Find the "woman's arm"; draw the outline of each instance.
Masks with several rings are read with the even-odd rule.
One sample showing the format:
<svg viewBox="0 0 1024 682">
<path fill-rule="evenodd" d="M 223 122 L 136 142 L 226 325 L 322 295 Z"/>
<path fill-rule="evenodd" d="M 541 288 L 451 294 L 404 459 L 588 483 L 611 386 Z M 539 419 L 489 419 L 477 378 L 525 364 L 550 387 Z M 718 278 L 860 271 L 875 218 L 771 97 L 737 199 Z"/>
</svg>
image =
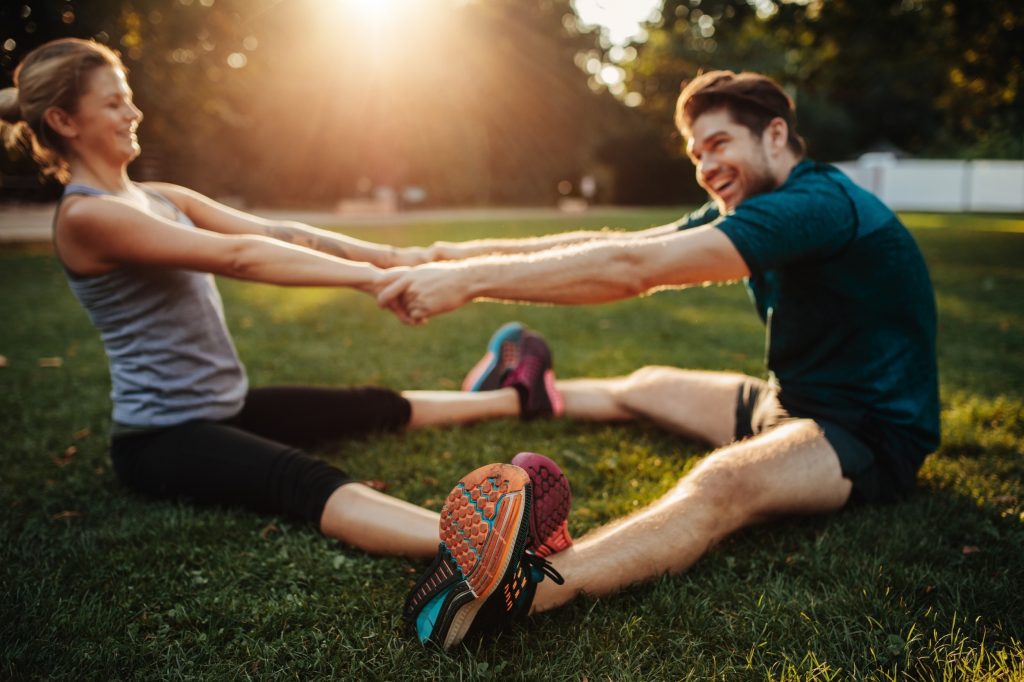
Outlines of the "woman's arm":
<svg viewBox="0 0 1024 682">
<path fill-rule="evenodd" d="M 382 271 L 373 265 L 344 259 L 322 252 L 255 234 L 245 234 L 194 229 L 152 214 L 125 200 L 110 196 L 97 197 L 72 197 L 64 201 L 57 221 L 56 244 L 62 260 L 72 271 L 84 275 L 95 275 L 126 265 L 175 267 L 202 271 L 239 279 L 294 286 L 347 286 L 370 292 L 375 291 Z"/>
<path fill-rule="evenodd" d="M 347 260 L 371 263 L 382 268 L 417 264 L 431 260 L 422 247 L 397 247 L 360 240 L 343 234 L 317 228 L 294 221 L 272 221 L 229 207 L 184 187 L 163 183 L 147 183 L 172 201 L 199 227 L 223 234 L 244 235 L 260 235 L 342 258 Z"/>
</svg>

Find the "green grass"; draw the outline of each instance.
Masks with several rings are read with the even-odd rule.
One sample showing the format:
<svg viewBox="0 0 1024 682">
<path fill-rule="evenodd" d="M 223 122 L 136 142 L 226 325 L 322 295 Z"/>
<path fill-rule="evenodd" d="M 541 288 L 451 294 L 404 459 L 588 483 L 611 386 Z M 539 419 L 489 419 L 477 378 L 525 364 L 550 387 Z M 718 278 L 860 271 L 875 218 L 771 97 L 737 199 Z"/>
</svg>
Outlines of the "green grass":
<svg viewBox="0 0 1024 682">
<path fill-rule="evenodd" d="M 401 630 L 399 605 L 423 563 L 370 557 L 280 519 L 145 500 L 123 490 L 110 469 L 104 437 L 109 424 L 108 376 L 101 345 L 45 249 L 0 252 L 0 352 L 9 363 L 0 376 L 0 678 L 109 679 L 229 678 L 470 679 L 1024 679 L 1024 233 L 1024 221 L 1017 217 L 907 216 L 931 266 L 939 302 L 944 444 L 924 465 L 919 492 L 903 504 L 782 522 L 746 530 L 715 548 L 691 570 L 600 600 L 582 599 L 491 641 L 445 654 L 419 646 Z M 474 305 L 418 328 L 404 328 L 359 293 L 284 289 L 225 281 L 221 285 L 236 341 L 254 382 L 381 383 L 396 388 L 455 388 L 497 324 L 516 318 L 543 331 L 552 343 L 560 376 L 608 375 L 655 363 L 762 373 L 763 330 L 739 285 L 666 293 L 613 305 L 573 308 Z M 704 449 L 645 425 L 498 422 L 345 441 L 317 452 L 359 477 L 387 480 L 393 494 L 434 509 L 463 472 L 527 448 L 548 453 L 564 464 L 575 491 L 571 529 L 576 536 L 657 497 Z M 489 235 L 526 235 L 570 228 L 577 220 L 384 227 L 352 231 L 361 237 L 406 244 Z M 617 224 L 644 228 L 673 218 L 672 211 L 639 211 L 613 218 Z M 62 357 L 61 367 L 40 367 L 39 358 Z M 586 218 L 597 227 L 609 217 Z"/>
</svg>

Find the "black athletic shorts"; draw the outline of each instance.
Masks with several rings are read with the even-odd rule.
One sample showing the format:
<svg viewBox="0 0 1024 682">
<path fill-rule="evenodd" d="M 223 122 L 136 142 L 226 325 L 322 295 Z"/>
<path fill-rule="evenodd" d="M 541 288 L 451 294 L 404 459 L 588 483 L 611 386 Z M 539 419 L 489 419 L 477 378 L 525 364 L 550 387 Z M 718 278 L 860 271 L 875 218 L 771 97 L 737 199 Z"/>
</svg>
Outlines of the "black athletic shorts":
<svg viewBox="0 0 1024 682">
<path fill-rule="evenodd" d="M 812 419 L 822 430 L 827 440 L 839 457 L 843 475 L 853 483 L 849 503 L 871 503 L 896 501 L 904 497 L 910 490 L 892 473 L 885 460 L 856 433 L 832 421 L 789 411 L 781 404 L 776 387 L 760 379 L 748 378 L 741 386 L 737 396 L 735 436 L 737 440 L 759 434 L 785 422 L 800 419 Z"/>
<path fill-rule="evenodd" d="M 170 427 L 114 435 L 111 440 L 111 456 L 116 473 L 124 484 L 139 493 L 163 499 L 186 499 L 197 503 L 241 507 L 318 525 L 328 498 L 340 486 L 352 481 L 343 471 L 300 450 L 317 442 L 340 439 L 380 430 L 396 430 L 408 424 L 412 408 L 406 399 L 391 390 L 376 387 L 328 388 L 283 386 L 251 389 L 238 416 L 222 421 L 196 420 Z"/>
</svg>

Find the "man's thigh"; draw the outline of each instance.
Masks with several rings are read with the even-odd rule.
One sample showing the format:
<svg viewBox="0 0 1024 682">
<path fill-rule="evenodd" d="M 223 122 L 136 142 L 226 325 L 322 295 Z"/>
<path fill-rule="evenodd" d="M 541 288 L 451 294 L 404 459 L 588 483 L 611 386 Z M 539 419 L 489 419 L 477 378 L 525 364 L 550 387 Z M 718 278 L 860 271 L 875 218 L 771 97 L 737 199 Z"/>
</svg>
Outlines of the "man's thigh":
<svg viewBox="0 0 1024 682">
<path fill-rule="evenodd" d="M 808 419 L 794 419 L 759 434 L 727 445 L 700 461 L 680 482 L 669 498 L 678 494 L 697 495 L 706 500 L 706 506 L 714 508 L 727 517 L 723 522 L 729 530 L 782 515 L 819 513 L 839 509 L 848 501 L 852 487 L 850 481 L 844 476 L 839 457 L 819 425 Z"/>
<path fill-rule="evenodd" d="M 756 379 L 752 379 L 741 385 L 736 411 L 736 439 L 755 438 L 794 421 L 812 421 L 820 431 L 839 461 L 843 476 L 853 482 L 852 499 L 859 502 L 892 501 L 904 493 L 880 457 L 857 433 L 833 421 L 802 415 L 792 414 L 781 404 L 776 389 L 767 383 Z"/>
</svg>

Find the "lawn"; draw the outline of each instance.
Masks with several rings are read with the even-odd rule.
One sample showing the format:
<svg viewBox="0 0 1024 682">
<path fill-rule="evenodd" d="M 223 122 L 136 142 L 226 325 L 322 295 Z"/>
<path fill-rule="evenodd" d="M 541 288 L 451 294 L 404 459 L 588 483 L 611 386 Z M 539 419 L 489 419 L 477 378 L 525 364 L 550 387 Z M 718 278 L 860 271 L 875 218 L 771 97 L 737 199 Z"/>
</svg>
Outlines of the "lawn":
<svg viewBox="0 0 1024 682">
<path fill-rule="evenodd" d="M 753 527 L 720 544 L 686 574 L 669 576 L 610 598 L 579 600 L 492 640 L 445 653 L 421 647 L 402 628 L 399 605 L 424 562 L 371 557 L 321 537 L 312 529 L 245 512 L 148 501 L 123 490 L 111 470 L 106 451 L 110 387 L 102 347 L 46 248 L 0 251 L 0 388 L 0 679 L 500 679 L 1024 679 L 1024 246 L 1024 218 L 906 215 L 929 263 L 937 289 L 944 445 L 925 462 L 918 491 L 905 503 Z M 289 289 L 221 281 L 230 324 L 253 383 L 381 384 L 395 388 L 455 389 L 497 325 L 517 318 L 548 336 L 560 376 L 602 376 L 656 363 L 763 374 L 763 330 L 740 285 L 673 291 L 618 304 L 573 308 L 477 304 L 417 328 L 404 328 L 363 295 L 348 291 Z M 706 450 L 650 426 L 499 421 L 340 442 L 316 451 L 359 478 L 383 480 L 398 497 L 436 509 L 456 480 L 471 468 L 529 449 L 546 453 L 562 463 L 575 489 L 570 530 L 578 536 L 655 498 Z M 665 210 L 559 220 L 377 227 L 351 231 L 361 238 L 409 244 L 492 235 L 526 235 L 609 222 L 637 229 L 670 220 L 676 213 Z"/>
</svg>

